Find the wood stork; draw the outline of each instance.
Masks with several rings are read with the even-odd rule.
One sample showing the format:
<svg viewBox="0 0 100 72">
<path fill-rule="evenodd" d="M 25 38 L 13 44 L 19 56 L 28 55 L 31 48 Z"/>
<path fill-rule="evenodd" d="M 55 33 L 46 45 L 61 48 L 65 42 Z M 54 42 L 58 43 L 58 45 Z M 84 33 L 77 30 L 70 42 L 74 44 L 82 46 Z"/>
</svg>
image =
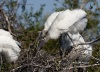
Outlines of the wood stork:
<svg viewBox="0 0 100 72">
<path fill-rule="evenodd" d="M 15 62 L 18 58 L 20 54 L 21 49 L 20 49 L 19 45 L 20 47 L 20 43 L 18 41 L 14 40 L 12 35 L 10 34 L 11 33 L 2 29 L 0 29 L 0 53 L 3 54 L 8 62 Z"/>
<path fill-rule="evenodd" d="M 55 39 L 59 38 L 60 35 L 64 32 L 75 32 L 77 31 L 73 28 L 76 26 L 77 30 L 83 30 L 86 26 L 87 19 L 85 18 L 87 14 L 86 13 L 85 11 L 81 9 L 77 9 L 71 10 L 67 9 L 67 10 L 59 12 L 56 12 L 51 15 L 50 16 L 45 23 L 44 28 L 42 32 L 43 37 L 44 35 L 48 37 L 46 38 Z M 80 23 L 81 22 L 83 23 Z"/>
<path fill-rule="evenodd" d="M 50 15 L 44 25 L 44 28 L 42 32 L 40 37 L 42 38 L 42 37 L 46 40 L 44 41 L 48 41 L 48 39 L 55 39 L 59 38 L 60 35 L 64 32 L 72 32 L 77 33 L 75 32 L 83 31 L 87 24 L 86 12 L 85 11 L 81 9 L 76 9 L 72 10 L 66 9 L 68 10 L 57 12 L 55 12 Z"/>
<path fill-rule="evenodd" d="M 76 49 L 80 49 L 80 48 L 84 49 L 82 52 L 82 56 L 81 54 L 79 58 L 78 56 L 78 60 L 83 62 L 85 62 L 83 61 L 88 62 L 90 58 L 92 55 L 92 46 L 88 44 L 84 45 L 79 45 L 77 44 L 81 43 L 85 43 L 84 39 L 80 34 L 80 33 L 73 34 L 73 33 L 68 32 L 68 35 L 63 34 L 62 37 L 63 38 L 62 41 L 63 41 L 62 44 L 63 47 L 62 48 L 66 49 L 64 50 L 65 52 L 67 48 L 67 50 L 70 50 L 70 47 L 74 46 L 72 45 L 77 45 L 79 46 L 75 47 Z M 68 36 L 69 34 L 70 38 Z M 70 40 L 71 37 L 72 40 Z M 72 41 L 73 41 L 73 42 L 72 43 Z"/>
<path fill-rule="evenodd" d="M 86 12 L 81 9 L 77 9 L 70 11 L 71 10 L 66 10 L 60 13 L 53 22 L 49 30 L 48 31 L 48 38 L 55 39 L 59 38 L 60 35 L 65 32 L 71 32 L 71 30 L 69 28 L 77 22 L 84 18 L 85 16 L 86 18 Z"/>
</svg>

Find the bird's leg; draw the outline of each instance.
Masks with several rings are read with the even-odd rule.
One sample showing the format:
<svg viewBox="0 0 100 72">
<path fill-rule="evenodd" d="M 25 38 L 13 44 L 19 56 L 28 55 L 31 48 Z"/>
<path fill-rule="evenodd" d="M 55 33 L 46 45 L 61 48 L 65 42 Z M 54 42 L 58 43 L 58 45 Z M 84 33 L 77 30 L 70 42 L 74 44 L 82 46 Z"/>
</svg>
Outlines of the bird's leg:
<svg viewBox="0 0 100 72">
<path fill-rule="evenodd" d="M 62 49 L 63 48 L 59 47 L 60 58 L 62 59 L 62 54 L 63 56 L 62 50 Z"/>
<path fill-rule="evenodd" d="M 37 48 L 36 56 L 39 56 L 39 52 L 40 50 L 49 39 L 50 37 L 48 34 L 45 38 L 41 38 L 39 41 Z"/>
<path fill-rule="evenodd" d="M 36 51 L 36 55 L 34 56 L 38 56 L 38 55 L 40 48 L 41 43 L 40 45 L 41 42 L 42 36 L 41 38 L 42 34 L 42 31 L 39 31 L 38 33 L 38 37 L 36 39 L 35 44 L 36 48 L 35 46 Z"/>
<path fill-rule="evenodd" d="M 64 50 L 62 56 L 63 58 L 65 56 L 66 52 L 66 48 L 62 49 Z"/>
<path fill-rule="evenodd" d="M 62 33 L 59 39 L 60 47 L 59 48 L 60 58 L 64 57 L 63 56 L 63 50 L 61 46 L 62 42 Z"/>
<path fill-rule="evenodd" d="M 72 39 L 69 34 L 69 33 L 70 32 L 66 33 L 69 38 L 73 44 L 74 45 L 75 45 Z"/>
</svg>

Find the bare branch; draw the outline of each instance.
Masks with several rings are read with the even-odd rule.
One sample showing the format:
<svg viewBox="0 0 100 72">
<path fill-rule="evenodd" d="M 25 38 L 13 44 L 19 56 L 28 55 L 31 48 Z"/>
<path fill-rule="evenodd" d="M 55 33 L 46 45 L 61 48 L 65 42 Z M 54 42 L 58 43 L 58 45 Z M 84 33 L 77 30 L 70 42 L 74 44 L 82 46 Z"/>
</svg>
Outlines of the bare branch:
<svg viewBox="0 0 100 72">
<path fill-rule="evenodd" d="M 16 36 L 16 35 L 12 33 L 11 29 L 11 25 L 8 19 L 8 17 L 5 13 L 1 7 L 0 10 L 0 11 L 4 17 L 8 25 L 8 29 L 11 34 L 15 36 Z"/>
<path fill-rule="evenodd" d="M 80 68 L 84 68 L 91 67 L 100 66 L 100 64 L 92 64 L 94 65 L 90 65 L 78 66 L 67 68 L 69 69 Z"/>
<path fill-rule="evenodd" d="M 83 9 L 84 9 L 84 8 L 90 0 L 82 0 L 82 2 L 80 8 Z"/>
<path fill-rule="evenodd" d="M 100 62 L 100 59 L 93 57 L 95 56 L 90 56 L 91 58 Z"/>
<path fill-rule="evenodd" d="M 76 44 L 78 45 L 82 45 L 93 44 L 97 42 L 98 41 L 100 41 L 100 37 L 96 39 L 89 42 L 82 43 Z"/>
</svg>

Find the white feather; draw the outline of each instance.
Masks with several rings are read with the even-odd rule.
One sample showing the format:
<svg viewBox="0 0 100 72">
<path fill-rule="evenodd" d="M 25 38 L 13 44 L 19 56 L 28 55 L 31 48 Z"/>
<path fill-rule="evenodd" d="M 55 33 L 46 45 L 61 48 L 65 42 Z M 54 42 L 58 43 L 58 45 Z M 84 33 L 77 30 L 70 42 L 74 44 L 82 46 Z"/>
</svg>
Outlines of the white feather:
<svg viewBox="0 0 100 72">
<path fill-rule="evenodd" d="M 51 14 L 47 19 L 44 25 L 44 30 L 47 31 L 48 31 L 52 23 L 56 17 L 60 12 L 55 12 Z"/>
<path fill-rule="evenodd" d="M 16 41 L 9 37 L 5 36 L 0 36 L 0 50 L 2 54 L 4 54 L 8 62 L 12 62 L 17 60 L 21 50 L 17 44 L 16 45 Z"/>
<path fill-rule="evenodd" d="M 58 12 L 55 12 L 50 15 L 46 21 L 44 25 L 44 28 L 42 32 L 42 36 L 45 36 L 46 32 L 49 32 L 50 37 L 54 39 L 58 38 L 59 37 L 62 32 L 63 34 L 63 31 L 69 31 L 75 33 L 83 31 L 86 27 L 87 23 L 87 18 L 82 18 L 86 16 L 86 12 L 81 9 L 75 9 L 71 11 L 68 9 L 67 10 Z M 56 32 L 53 32 L 54 31 Z"/>
<path fill-rule="evenodd" d="M 80 43 L 85 43 L 85 42 L 82 36 L 78 33 L 76 34 L 68 33 L 72 40 L 71 42 L 70 38 L 68 38 L 67 34 L 65 38 L 65 39 L 62 45 L 64 45 L 61 47 L 66 48 L 66 50 L 70 49 L 68 47 L 79 44 Z M 79 45 L 75 48 L 77 49 L 81 49 L 80 48 L 86 49 L 82 51 L 82 54 L 79 58 L 80 61 L 89 61 L 90 57 L 91 55 L 92 57 L 92 46 L 88 44 L 89 45 Z M 66 43 L 70 42 L 69 43 L 69 44 Z M 73 42 L 72 43 L 72 41 L 73 41 Z M 74 43 L 74 44 L 73 45 L 73 43 Z M 66 44 L 67 44 L 67 45 L 66 46 Z"/>
<path fill-rule="evenodd" d="M 81 32 L 85 29 L 87 25 L 87 20 L 88 22 L 87 18 L 85 18 L 81 19 L 81 20 L 77 22 L 69 28 L 70 30 L 70 32 L 74 33 Z"/>
<path fill-rule="evenodd" d="M 2 29 L 0 29 L 0 53 L 2 53 L 5 57 L 8 62 L 15 62 L 18 58 L 20 54 L 20 52 L 21 50 L 16 42 L 16 40 L 14 40 L 12 36 L 9 32 Z"/>
<path fill-rule="evenodd" d="M 69 28 L 77 22 L 86 16 L 86 12 L 80 9 L 75 9 L 77 10 L 71 10 L 73 11 L 68 10 L 61 12 L 59 15 L 58 14 L 56 18 L 51 25 L 51 26 L 48 32 L 50 36 L 51 39 L 57 39 L 60 35 L 61 34 L 64 32 L 67 32 L 71 30 Z"/>
<path fill-rule="evenodd" d="M 2 29 L 0 29 L 0 36 L 7 36 L 11 38 L 12 38 L 14 37 L 10 34 L 11 33 Z"/>
<path fill-rule="evenodd" d="M 17 53 L 13 50 L 10 48 L 7 49 L 3 48 L 2 54 L 3 53 L 5 57 L 8 62 L 14 62 L 18 59 L 19 55 L 19 53 Z"/>
</svg>

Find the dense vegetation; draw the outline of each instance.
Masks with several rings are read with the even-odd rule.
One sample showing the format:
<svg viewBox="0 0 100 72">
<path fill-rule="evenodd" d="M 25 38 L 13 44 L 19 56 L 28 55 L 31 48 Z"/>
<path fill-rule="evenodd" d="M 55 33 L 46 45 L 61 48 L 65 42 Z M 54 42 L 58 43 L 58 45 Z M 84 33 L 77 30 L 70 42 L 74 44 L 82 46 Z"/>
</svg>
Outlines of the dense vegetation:
<svg viewBox="0 0 100 72">
<path fill-rule="evenodd" d="M 33 7 L 30 8 L 30 11 L 27 11 L 26 6 L 28 5 L 26 4 L 28 0 L 20 0 L 22 1 L 14 0 L 5 0 L 5 2 L 3 5 L 0 5 L 0 9 L 4 10 L 5 14 L 8 16 L 10 24 L 11 24 L 11 29 L 14 34 L 15 34 L 14 39 L 18 40 L 22 45 L 22 50 L 21 55 L 16 63 L 12 64 L 6 63 L 5 58 L 3 61 L 2 67 L 0 72 L 8 72 L 12 70 L 14 70 L 17 72 L 33 72 L 30 70 L 34 70 L 34 72 L 59 72 L 61 71 L 63 67 L 65 67 L 63 62 L 67 62 L 64 60 L 62 62 L 60 66 L 59 61 L 61 60 L 59 57 L 59 49 L 60 45 L 58 40 L 51 40 L 45 44 L 45 46 L 41 49 L 40 54 L 41 52 L 41 56 L 37 57 L 33 57 L 35 56 L 35 53 L 36 39 L 38 35 L 38 32 L 42 30 L 43 29 L 43 25 L 48 17 L 50 13 L 43 15 L 44 9 L 46 5 L 45 4 L 41 5 L 41 7 L 35 12 Z M 90 0 L 88 3 L 88 7 L 86 7 L 84 8 L 88 15 L 87 14 L 88 21 L 87 28 L 82 33 L 82 34 L 85 39 L 85 41 L 90 41 L 99 37 L 100 37 L 100 9 L 96 0 Z M 68 9 L 72 9 L 79 8 L 81 3 L 80 0 L 55 0 L 54 6 L 56 6 L 52 9 L 55 11 L 60 11 Z M 99 42 L 93 45 L 93 56 L 99 59 L 100 61 L 100 46 Z M 8 27 L 7 23 L 4 18 L 1 12 L 0 15 L 0 28 L 7 29 Z M 97 66 L 93 67 L 89 67 L 88 70 L 90 72 L 100 72 L 100 66 Z M 91 59 L 90 62 L 90 64 L 94 64 L 98 62 L 99 64 L 98 60 Z M 62 6 L 59 8 L 57 7 L 57 3 L 60 3 Z M 48 64 L 52 66 L 53 67 L 48 67 L 47 63 Z M 87 2 L 89 0 L 82 0 Z M 19 68 L 16 68 L 20 66 L 23 66 Z M 35 62 L 37 66 L 34 65 Z M 39 64 L 41 67 L 38 66 Z M 50 59 L 54 59 L 55 60 L 53 60 Z M 31 65 L 33 64 L 34 66 Z M 1 3 L 2 4 L 2 0 Z"/>
</svg>

